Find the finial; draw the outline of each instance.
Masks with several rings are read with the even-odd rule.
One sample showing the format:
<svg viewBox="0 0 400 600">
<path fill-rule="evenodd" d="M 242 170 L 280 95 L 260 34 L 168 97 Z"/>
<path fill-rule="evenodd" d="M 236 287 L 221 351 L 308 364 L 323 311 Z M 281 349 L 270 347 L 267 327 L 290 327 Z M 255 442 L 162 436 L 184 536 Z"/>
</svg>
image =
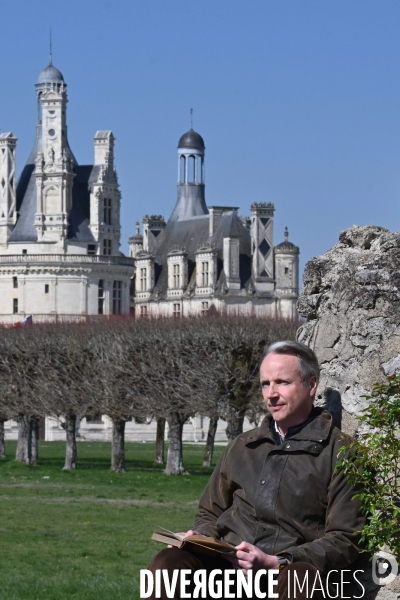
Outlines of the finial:
<svg viewBox="0 0 400 600">
<path fill-rule="evenodd" d="M 285 228 L 284 235 L 286 241 L 288 241 L 289 234 L 287 225 Z"/>
<path fill-rule="evenodd" d="M 136 234 L 140 234 L 140 224 L 138 220 L 136 223 Z"/>
<path fill-rule="evenodd" d="M 192 107 L 190 111 L 191 117 L 191 129 L 193 129 L 193 109 Z"/>
<path fill-rule="evenodd" d="M 49 64 L 52 65 L 52 32 L 50 27 L 50 59 Z"/>
</svg>

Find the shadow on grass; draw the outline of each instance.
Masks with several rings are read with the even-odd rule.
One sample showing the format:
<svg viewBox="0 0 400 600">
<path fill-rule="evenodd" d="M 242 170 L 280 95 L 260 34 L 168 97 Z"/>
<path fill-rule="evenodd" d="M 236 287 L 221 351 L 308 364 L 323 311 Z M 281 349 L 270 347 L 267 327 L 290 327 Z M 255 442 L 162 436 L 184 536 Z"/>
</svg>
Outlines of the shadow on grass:
<svg viewBox="0 0 400 600">
<path fill-rule="evenodd" d="M 16 441 L 8 441 L 6 447 L 7 457 L 0 460 L 0 466 L 13 470 L 27 469 L 34 470 L 41 468 L 63 468 L 65 455 L 65 443 L 60 441 L 52 442 L 40 442 L 39 447 L 39 460 L 38 465 L 28 466 L 15 461 Z M 91 470 L 110 471 L 111 465 L 111 443 L 105 442 L 90 442 L 78 441 L 78 466 L 77 471 Z M 166 464 L 162 465 L 154 463 L 155 449 L 155 443 L 144 443 L 127 442 L 126 447 L 126 471 L 134 471 L 163 472 Z M 185 468 L 189 471 L 190 475 L 199 475 L 203 476 L 212 473 L 214 467 L 201 467 L 204 451 L 204 446 L 184 445 L 183 456 Z M 215 450 L 216 460 L 220 455 L 223 448 L 219 447 Z M 169 447 L 166 443 L 165 457 Z"/>
</svg>

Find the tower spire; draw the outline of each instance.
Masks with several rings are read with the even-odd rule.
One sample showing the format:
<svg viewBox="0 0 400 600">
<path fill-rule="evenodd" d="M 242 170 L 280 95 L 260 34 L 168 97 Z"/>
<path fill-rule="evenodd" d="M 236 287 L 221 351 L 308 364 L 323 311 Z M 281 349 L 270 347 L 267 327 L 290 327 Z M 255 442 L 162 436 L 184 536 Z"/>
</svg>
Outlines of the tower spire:
<svg viewBox="0 0 400 600">
<path fill-rule="evenodd" d="M 192 107 L 190 111 L 191 119 L 191 129 L 193 129 L 193 109 Z"/>
<path fill-rule="evenodd" d="M 52 65 L 52 32 L 50 27 L 50 57 L 49 64 Z"/>
</svg>

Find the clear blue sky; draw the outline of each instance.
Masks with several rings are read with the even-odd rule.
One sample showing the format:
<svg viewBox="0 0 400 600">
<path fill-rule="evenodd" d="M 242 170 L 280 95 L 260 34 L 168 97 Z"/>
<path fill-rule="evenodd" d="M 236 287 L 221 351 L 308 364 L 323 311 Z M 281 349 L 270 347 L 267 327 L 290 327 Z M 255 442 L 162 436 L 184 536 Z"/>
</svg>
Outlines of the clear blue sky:
<svg viewBox="0 0 400 600">
<path fill-rule="evenodd" d="M 204 137 L 206 146 L 206 200 L 209 205 L 238 205 L 242 214 L 248 214 L 251 202 L 272 201 L 276 206 L 275 243 L 282 241 L 284 226 L 289 226 L 290 240 L 301 247 L 301 268 L 312 256 L 323 253 L 336 242 L 340 231 L 356 223 L 382 225 L 393 231 L 400 228 L 400 4 L 398 0 L 168 0 L 16 0 L 1 3 L 0 106 L 0 131 L 12 131 L 18 138 L 17 157 L 19 173 L 33 145 L 35 130 L 35 80 L 48 61 L 49 27 L 53 32 L 53 61 L 68 83 L 68 139 L 80 165 L 93 162 L 93 137 L 97 129 L 112 129 L 116 138 L 116 162 L 122 193 L 122 251 L 127 252 L 127 240 L 145 213 L 161 213 L 168 219 L 176 200 L 177 159 L 176 150 L 178 139 L 190 126 L 190 107 L 194 108 L 194 128 Z"/>
</svg>

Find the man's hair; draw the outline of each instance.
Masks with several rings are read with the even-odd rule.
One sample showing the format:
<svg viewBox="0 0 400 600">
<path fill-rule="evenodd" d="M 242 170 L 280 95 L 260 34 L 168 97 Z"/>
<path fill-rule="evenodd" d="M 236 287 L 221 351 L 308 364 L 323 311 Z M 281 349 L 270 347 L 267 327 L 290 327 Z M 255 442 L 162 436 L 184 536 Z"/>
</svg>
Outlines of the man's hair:
<svg viewBox="0 0 400 600">
<path fill-rule="evenodd" d="M 318 382 L 319 379 L 320 370 L 317 358 L 315 354 L 309 347 L 302 343 L 294 341 L 287 340 L 283 341 L 279 341 L 274 343 L 267 348 L 264 358 L 271 354 L 281 354 L 294 355 L 298 358 L 299 364 L 299 371 L 301 380 L 303 384 L 307 384 L 311 377 L 315 376 Z"/>
</svg>

